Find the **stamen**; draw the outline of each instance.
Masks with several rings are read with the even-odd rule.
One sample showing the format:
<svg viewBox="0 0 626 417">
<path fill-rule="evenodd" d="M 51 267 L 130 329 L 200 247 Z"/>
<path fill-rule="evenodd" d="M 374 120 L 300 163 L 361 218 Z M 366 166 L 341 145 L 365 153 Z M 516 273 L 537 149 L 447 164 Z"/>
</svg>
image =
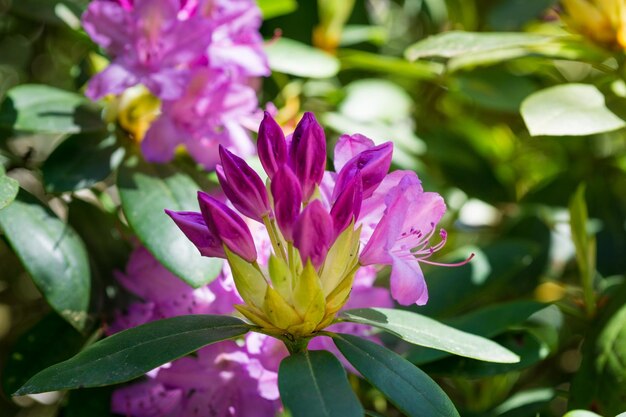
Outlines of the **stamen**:
<svg viewBox="0 0 626 417">
<path fill-rule="evenodd" d="M 440 263 L 418 258 L 418 261 L 424 263 L 431 265 L 449 267 L 455 267 L 462 266 L 470 262 L 471 260 L 475 255 L 474 253 L 471 253 L 470 256 L 463 261 L 456 263 Z"/>
</svg>

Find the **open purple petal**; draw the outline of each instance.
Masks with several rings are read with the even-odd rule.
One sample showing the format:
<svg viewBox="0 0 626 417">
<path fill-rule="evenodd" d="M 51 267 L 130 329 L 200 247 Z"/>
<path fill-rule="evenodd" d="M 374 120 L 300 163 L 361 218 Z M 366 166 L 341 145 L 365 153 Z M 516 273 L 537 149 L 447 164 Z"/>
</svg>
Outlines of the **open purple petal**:
<svg viewBox="0 0 626 417">
<path fill-rule="evenodd" d="M 340 172 L 347 162 L 360 153 L 375 146 L 374 142 L 370 139 L 363 135 L 359 134 L 349 135 L 345 134 L 340 136 L 334 150 L 334 166 L 336 172 Z"/>
<path fill-rule="evenodd" d="M 404 306 L 413 304 L 424 305 L 428 300 L 428 293 L 423 273 L 417 260 L 413 258 L 405 259 L 398 257 L 393 258 L 390 280 L 390 285 L 392 297 L 399 303 Z"/>
<path fill-rule="evenodd" d="M 391 163 L 393 148 L 391 141 L 383 144 L 367 149 L 357 155 L 347 162 L 338 175 L 334 193 L 335 199 L 358 170 L 361 174 L 363 185 L 363 198 L 367 198 L 372 195 L 375 190 L 388 173 Z"/>
</svg>

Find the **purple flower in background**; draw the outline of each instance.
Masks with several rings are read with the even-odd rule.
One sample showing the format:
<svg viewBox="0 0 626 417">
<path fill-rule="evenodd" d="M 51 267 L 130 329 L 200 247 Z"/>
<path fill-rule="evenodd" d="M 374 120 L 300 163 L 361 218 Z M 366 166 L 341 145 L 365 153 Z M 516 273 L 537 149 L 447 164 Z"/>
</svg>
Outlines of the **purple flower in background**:
<svg viewBox="0 0 626 417">
<path fill-rule="evenodd" d="M 98 99 L 108 94 L 121 94 L 129 87 L 142 84 L 161 100 L 161 113 L 142 139 L 142 150 L 147 160 L 154 162 L 166 162 L 171 160 L 178 145 L 184 145 L 191 156 L 208 169 L 214 168 L 219 143 L 241 155 L 248 155 L 253 152 L 248 131 L 256 127 L 260 118 L 254 77 L 270 75 L 267 59 L 262 49 L 263 41 L 259 32 L 261 14 L 253 0 L 96 0 L 90 3 L 83 17 L 83 26 L 92 39 L 102 47 L 112 58 L 110 65 L 90 80 L 86 92 L 91 99 Z"/>
</svg>

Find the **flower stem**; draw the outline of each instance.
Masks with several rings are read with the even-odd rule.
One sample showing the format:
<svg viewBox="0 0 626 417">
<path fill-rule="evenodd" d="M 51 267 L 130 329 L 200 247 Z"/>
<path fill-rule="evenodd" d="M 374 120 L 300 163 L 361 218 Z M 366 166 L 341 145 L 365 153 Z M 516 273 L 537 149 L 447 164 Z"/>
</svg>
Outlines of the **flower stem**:
<svg viewBox="0 0 626 417">
<path fill-rule="evenodd" d="M 291 355 L 297 354 L 306 351 L 308 344 L 310 340 L 309 338 L 300 338 L 294 339 L 292 335 L 288 335 L 282 339 L 290 354 Z"/>
<path fill-rule="evenodd" d="M 276 255 L 281 257 L 285 262 L 287 259 L 284 248 L 278 236 L 276 225 L 274 220 L 269 218 L 266 214 L 262 219 L 268 233 L 272 247 Z"/>
</svg>

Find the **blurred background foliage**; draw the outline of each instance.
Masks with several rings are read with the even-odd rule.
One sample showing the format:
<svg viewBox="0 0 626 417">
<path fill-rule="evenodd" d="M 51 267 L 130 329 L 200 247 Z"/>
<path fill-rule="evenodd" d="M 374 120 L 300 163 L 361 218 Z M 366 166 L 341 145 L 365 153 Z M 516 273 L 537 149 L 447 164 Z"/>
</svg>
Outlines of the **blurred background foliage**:
<svg viewBox="0 0 626 417">
<path fill-rule="evenodd" d="M 444 194 L 449 208 L 444 227 L 450 232 L 446 260 L 462 259 L 469 249 L 477 254 L 470 264 L 460 268 L 433 268 L 426 271 L 431 298 L 427 306 L 414 309 L 467 331 L 492 338 L 522 356 L 520 364 L 484 363 L 388 341 L 442 384 L 464 416 L 503 417 L 561 416 L 576 407 L 611 417 L 626 409 L 626 287 L 623 280 L 626 269 L 626 110 L 623 48 L 583 36 L 599 22 L 585 21 L 554 0 L 371 0 L 331 1 L 259 0 L 265 19 L 263 31 L 273 72 L 260 89 L 261 102 L 275 104 L 281 124 L 293 127 L 303 111 L 314 111 L 334 141 L 339 133 L 362 133 L 378 141 L 393 140 L 395 168 L 416 170 L 426 187 Z M 87 0 L 0 0 L 0 171 L 0 265 L 0 359 L 2 366 L 1 416 L 108 416 L 108 389 L 73 392 L 63 398 L 10 399 L 8 394 L 40 369 L 68 357 L 97 337 L 113 306 L 123 304 L 124 296 L 112 279 L 112 270 L 123 268 L 135 234 L 155 253 L 159 242 L 146 242 L 141 221 L 123 216 L 121 206 L 141 206 L 144 195 L 132 196 L 125 184 L 124 168 L 117 170 L 125 154 L 135 152 L 134 129 L 141 129 L 142 108 L 130 107 L 102 122 L 102 109 L 81 96 L 86 80 L 107 61 L 80 28 L 80 16 Z M 150 179 L 195 195 L 196 182 L 206 189 L 213 182 L 183 154 L 168 168 L 142 167 Z M 353 383 L 367 408 L 385 416 L 401 415 L 378 392 L 354 376 Z M 62 235 L 72 269 L 56 270 L 45 249 Z M 73 295 L 47 285 L 60 275 L 75 289 Z M 85 314 L 62 317 L 66 307 Z M 166 259 L 170 268 L 175 270 L 181 259 Z M 23 191 L 14 201 L 17 180 Z"/>
</svg>

